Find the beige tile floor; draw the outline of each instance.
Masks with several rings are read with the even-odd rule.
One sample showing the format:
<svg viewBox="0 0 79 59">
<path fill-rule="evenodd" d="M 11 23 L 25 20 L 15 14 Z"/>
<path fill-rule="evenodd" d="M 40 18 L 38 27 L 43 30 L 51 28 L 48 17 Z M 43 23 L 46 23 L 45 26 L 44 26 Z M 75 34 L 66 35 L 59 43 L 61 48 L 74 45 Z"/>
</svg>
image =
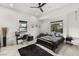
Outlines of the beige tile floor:
<svg viewBox="0 0 79 59">
<path fill-rule="evenodd" d="M 0 56 L 20 56 L 19 51 L 18 53 L 18 49 L 29 45 L 32 44 L 36 43 L 34 42 L 30 41 L 32 42 L 26 42 L 22 44 L 16 45 L 17 44 L 5 47 L 1 47 L 0 52 Z M 54 55 L 56 55 L 54 52 L 38 44 L 35 44 L 38 46 L 50 53 Z"/>
<path fill-rule="evenodd" d="M 77 45 L 72 45 L 64 44 L 60 49 L 58 53 L 57 54 L 65 56 L 79 56 L 79 46 Z"/>
<path fill-rule="evenodd" d="M 35 43 L 33 42 L 24 42 L 26 43 L 15 45 L 17 44 L 5 47 L 1 47 L 0 52 L 0 56 L 20 56 L 19 51 L 18 53 L 18 49 L 29 45 Z"/>
<path fill-rule="evenodd" d="M 79 46 L 71 45 L 64 44 L 60 47 L 62 48 L 59 48 L 59 51 L 55 53 L 53 51 L 46 48 L 45 47 L 38 44 L 35 44 L 45 50 L 51 54 L 57 56 L 79 56 Z M 17 45 L 16 44 L 14 45 L 9 46 L 5 47 L 2 47 L 0 50 L 0 56 L 20 56 L 19 51 L 18 53 L 18 48 L 21 48 L 29 45 L 35 43 L 33 42 L 25 42 L 25 43 Z"/>
</svg>

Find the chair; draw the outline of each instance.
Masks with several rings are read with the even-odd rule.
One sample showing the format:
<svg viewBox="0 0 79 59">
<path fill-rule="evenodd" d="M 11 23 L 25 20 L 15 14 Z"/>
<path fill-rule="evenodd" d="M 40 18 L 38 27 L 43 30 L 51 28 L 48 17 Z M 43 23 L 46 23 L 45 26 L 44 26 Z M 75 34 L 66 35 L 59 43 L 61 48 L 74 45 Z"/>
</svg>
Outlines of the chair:
<svg viewBox="0 0 79 59">
<path fill-rule="evenodd" d="M 15 33 L 16 38 L 16 42 L 18 46 L 18 40 L 23 40 L 23 42 L 22 43 L 26 41 L 28 39 L 28 35 L 26 34 L 25 34 L 21 36 L 19 34 Z"/>
<path fill-rule="evenodd" d="M 71 37 L 66 37 L 66 43 L 72 45 L 71 41 L 74 39 Z"/>
<path fill-rule="evenodd" d="M 28 35 L 26 34 L 24 35 L 22 36 L 24 37 L 18 38 L 23 40 L 23 42 L 22 43 L 26 41 L 28 39 Z"/>
</svg>

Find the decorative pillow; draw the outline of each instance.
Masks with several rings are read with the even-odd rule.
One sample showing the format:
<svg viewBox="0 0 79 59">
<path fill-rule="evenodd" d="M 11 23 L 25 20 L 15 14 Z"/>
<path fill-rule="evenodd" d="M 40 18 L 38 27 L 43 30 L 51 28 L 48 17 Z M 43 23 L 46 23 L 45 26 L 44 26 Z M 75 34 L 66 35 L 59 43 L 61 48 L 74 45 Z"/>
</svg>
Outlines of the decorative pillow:
<svg viewBox="0 0 79 59">
<path fill-rule="evenodd" d="M 55 34 L 55 32 L 53 32 L 51 33 L 52 37 L 56 37 Z"/>
<path fill-rule="evenodd" d="M 61 33 L 55 33 L 56 38 L 57 37 L 61 37 L 60 36 Z"/>
</svg>

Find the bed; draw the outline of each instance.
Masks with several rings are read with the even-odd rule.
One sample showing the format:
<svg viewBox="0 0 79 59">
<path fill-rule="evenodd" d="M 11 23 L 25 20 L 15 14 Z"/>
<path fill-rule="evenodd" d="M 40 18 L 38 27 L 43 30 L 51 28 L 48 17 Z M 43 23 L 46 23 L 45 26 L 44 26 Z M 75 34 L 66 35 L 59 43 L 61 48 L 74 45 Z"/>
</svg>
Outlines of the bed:
<svg viewBox="0 0 79 59">
<path fill-rule="evenodd" d="M 25 47 L 23 47 L 19 49 L 18 50 L 21 56 L 55 56 L 51 54 L 45 50 L 35 44 L 39 44 L 47 48 L 53 50 L 51 51 L 55 51 L 55 50 L 63 41 L 62 37 L 52 37 L 47 35 L 39 38 L 38 38 L 36 43 Z"/>
<path fill-rule="evenodd" d="M 49 36 L 45 36 L 40 38 L 41 39 L 43 39 L 56 43 L 57 45 L 61 43 L 60 41 L 62 41 L 62 38 L 60 37 L 55 37 Z"/>
<path fill-rule="evenodd" d="M 37 43 L 38 43 L 54 51 L 55 51 L 56 48 L 62 43 L 63 43 L 64 39 L 63 37 L 54 37 L 47 35 L 48 36 L 44 36 L 37 39 Z"/>
</svg>

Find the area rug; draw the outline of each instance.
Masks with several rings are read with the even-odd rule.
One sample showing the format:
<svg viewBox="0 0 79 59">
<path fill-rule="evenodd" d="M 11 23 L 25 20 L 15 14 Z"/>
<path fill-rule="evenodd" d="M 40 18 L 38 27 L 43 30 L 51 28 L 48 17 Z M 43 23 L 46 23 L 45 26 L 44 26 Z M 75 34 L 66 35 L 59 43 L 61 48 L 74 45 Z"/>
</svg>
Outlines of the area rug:
<svg viewBox="0 0 79 59">
<path fill-rule="evenodd" d="M 18 50 L 21 56 L 54 56 L 43 49 L 34 44 L 33 44 L 19 49 Z"/>
</svg>

